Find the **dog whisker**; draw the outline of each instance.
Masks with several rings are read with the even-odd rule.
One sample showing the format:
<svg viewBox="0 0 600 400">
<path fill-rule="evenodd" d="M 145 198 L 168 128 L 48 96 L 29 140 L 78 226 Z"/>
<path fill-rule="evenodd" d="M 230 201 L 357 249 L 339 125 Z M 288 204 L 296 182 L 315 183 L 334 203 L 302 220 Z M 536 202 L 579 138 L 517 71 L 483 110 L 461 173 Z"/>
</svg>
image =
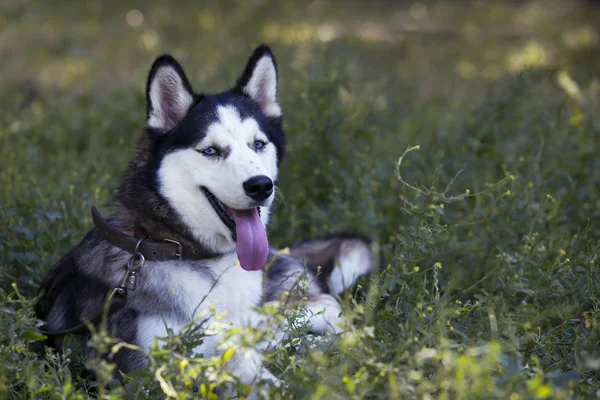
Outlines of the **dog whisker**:
<svg viewBox="0 0 600 400">
<path fill-rule="evenodd" d="M 283 203 L 285 209 L 287 206 L 284 195 L 281 191 L 278 186 L 274 187 L 275 192 L 275 196 L 273 204 L 273 207 L 277 208 Z"/>
</svg>

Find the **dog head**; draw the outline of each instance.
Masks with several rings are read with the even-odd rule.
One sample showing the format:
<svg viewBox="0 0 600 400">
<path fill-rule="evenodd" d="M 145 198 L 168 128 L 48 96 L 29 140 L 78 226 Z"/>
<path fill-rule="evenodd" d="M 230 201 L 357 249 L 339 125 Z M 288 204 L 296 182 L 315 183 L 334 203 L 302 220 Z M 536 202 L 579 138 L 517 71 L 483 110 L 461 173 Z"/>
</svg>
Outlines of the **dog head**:
<svg viewBox="0 0 600 400">
<path fill-rule="evenodd" d="M 162 56 L 154 62 L 149 75 L 147 87 L 147 116 L 146 127 L 152 153 L 158 158 L 156 170 L 156 184 L 158 192 L 169 204 L 197 241 L 215 252 L 224 253 L 236 249 L 241 266 L 249 271 L 263 268 L 268 252 L 266 229 L 270 207 L 274 198 L 278 167 L 284 155 L 285 137 L 282 128 L 282 112 L 277 100 L 277 72 L 275 60 L 269 48 L 261 45 L 255 50 L 233 89 L 217 94 L 199 94 L 194 92 L 180 64 L 170 56 Z"/>
</svg>

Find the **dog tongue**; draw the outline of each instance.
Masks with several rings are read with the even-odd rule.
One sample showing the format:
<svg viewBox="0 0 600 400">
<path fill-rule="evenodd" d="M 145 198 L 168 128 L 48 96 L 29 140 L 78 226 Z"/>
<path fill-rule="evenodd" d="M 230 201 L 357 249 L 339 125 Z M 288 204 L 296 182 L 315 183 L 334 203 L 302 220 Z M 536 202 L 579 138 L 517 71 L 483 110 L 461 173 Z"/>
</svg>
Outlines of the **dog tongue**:
<svg viewBox="0 0 600 400">
<path fill-rule="evenodd" d="M 265 265 L 269 251 L 266 230 L 259 217 L 258 210 L 255 208 L 247 210 L 231 210 L 236 226 L 236 242 L 238 259 L 242 268 L 248 271 L 255 271 L 260 269 Z"/>
</svg>

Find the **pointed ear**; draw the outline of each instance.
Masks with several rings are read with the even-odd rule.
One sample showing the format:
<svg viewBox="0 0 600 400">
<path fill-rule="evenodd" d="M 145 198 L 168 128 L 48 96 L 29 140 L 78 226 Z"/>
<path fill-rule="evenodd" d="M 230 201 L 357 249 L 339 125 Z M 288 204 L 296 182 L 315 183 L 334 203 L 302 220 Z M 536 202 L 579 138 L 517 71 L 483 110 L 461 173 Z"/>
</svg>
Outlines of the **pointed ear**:
<svg viewBox="0 0 600 400">
<path fill-rule="evenodd" d="M 281 108 L 277 102 L 277 70 L 275 60 L 269 47 L 265 45 L 261 45 L 254 51 L 247 64 L 244 71 L 238 80 L 234 90 L 241 92 L 256 102 L 267 116 L 271 118 L 277 118 L 282 116 Z"/>
<path fill-rule="evenodd" d="M 194 102 L 195 95 L 181 66 L 174 58 L 168 55 L 163 55 L 154 62 L 149 75 L 146 94 L 147 100 L 147 119 L 146 123 L 147 127 L 162 133 L 166 133 L 175 127 L 187 114 Z"/>
</svg>

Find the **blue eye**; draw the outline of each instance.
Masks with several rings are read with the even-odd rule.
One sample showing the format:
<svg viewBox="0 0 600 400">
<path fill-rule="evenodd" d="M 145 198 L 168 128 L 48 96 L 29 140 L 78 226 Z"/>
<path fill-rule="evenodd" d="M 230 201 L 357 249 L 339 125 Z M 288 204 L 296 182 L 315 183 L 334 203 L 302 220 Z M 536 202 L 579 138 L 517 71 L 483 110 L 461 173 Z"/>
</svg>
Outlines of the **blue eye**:
<svg viewBox="0 0 600 400">
<path fill-rule="evenodd" d="M 208 147 L 200 151 L 203 155 L 210 156 L 214 156 L 218 154 L 218 150 L 214 147 Z"/>
<path fill-rule="evenodd" d="M 260 150 L 264 149 L 267 144 L 265 141 L 261 140 L 257 140 L 255 141 L 254 141 L 253 145 L 256 150 Z"/>
</svg>

